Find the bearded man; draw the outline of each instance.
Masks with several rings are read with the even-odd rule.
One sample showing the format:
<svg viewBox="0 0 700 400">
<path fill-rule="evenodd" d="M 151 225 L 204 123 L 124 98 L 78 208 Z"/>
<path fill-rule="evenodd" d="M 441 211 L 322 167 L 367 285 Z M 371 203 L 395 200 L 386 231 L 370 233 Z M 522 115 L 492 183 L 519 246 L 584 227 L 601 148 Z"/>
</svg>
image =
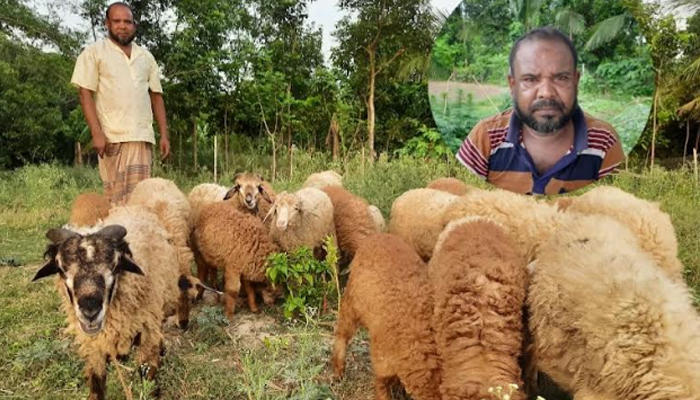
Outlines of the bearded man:
<svg viewBox="0 0 700 400">
<path fill-rule="evenodd" d="M 508 78 L 511 93 L 513 108 L 479 122 L 464 141 L 456 156 L 461 163 L 477 175 L 498 187 L 524 194 L 557 194 L 573 191 L 610 174 L 617 168 L 624 158 L 620 141 L 612 126 L 583 112 L 577 102 L 580 73 L 577 68 L 578 57 L 575 47 L 566 35 L 554 28 L 538 28 L 529 32 L 517 40 L 511 50 L 509 58 L 510 72 Z"/>
<path fill-rule="evenodd" d="M 91 133 L 93 147 L 99 156 L 98 160 L 100 176 L 103 182 L 105 196 L 115 205 L 125 204 L 135 184 L 151 176 L 152 147 L 155 143 L 153 124 L 154 114 L 159 128 L 161 158 L 168 157 L 170 150 L 166 117 L 158 66 L 151 53 L 132 42 L 136 34 L 136 25 L 131 7 L 124 3 L 113 3 L 107 8 L 105 23 L 109 36 L 87 47 L 78 57 L 71 81 L 79 90 L 80 103 Z"/>
</svg>

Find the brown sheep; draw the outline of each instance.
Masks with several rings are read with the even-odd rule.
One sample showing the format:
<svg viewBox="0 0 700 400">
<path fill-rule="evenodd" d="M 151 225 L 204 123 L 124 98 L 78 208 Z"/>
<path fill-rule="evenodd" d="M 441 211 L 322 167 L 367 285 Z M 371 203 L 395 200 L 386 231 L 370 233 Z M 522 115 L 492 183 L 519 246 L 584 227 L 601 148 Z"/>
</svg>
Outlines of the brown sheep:
<svg viewBox="0 0 700 400">
<path fill-rule="evenodd" d="M 238 209 L 242 211 L 251 213 L 263 220 L 268 213 L 274 200 L 275 193 L 270 184 L 261 175 L 248 172 L 236 173 L 234 179 L 234 185 L 225 195 L 224 200 L 237 199 Z"/>
<path fill-rule="evenodd" d="M 472 188 L 460 180 L 456 178 L 439 178 L 429 182 L 426 188 L 438 190 L 453 194 L 459 196 L 461 196 L 469 192 Z"/>
<path fill-rule="evenodd" d="M 370 354 L 374 371 L 375 399 L 390 400 L 390 382 L 397 377 L 414 400 L 440 399 L 439 388 L 440 381 L 439 364 L 431 322 L 433 308 L 432 295 L 426 266 L 413 249 L 397 236 L 388 234 L 376 234 L 366 239 L 359 248 L 351 265 L 349 281 L 342 298 L 340 312 L 335 331 L 335 339 L 332 358 L 333 369 L 335 376 L 342 376 L 344 369 L 347 346 L 359 326 L 367 327 L 370 337 Z"/>
<path fill-rule="evenodd" d="M 258 311 L 252 282 L 266 282 L 265 267 L 267 258 L 270 254 L 279 250 L 269 232 L 260 219 L 253 215 L 239 211 L 231 202 L 217 202 L 204 207 L 200 212 L 193 234 L 194 244 L 198 250 L 198 255 L 202 258 L 204 267 L 224 268 L 225 314 L 232 321 L 235 308 L 235 303 L 242 284 L 246 293 L 249 307 L 254 312 Z M 200 281 L 208 275 L 208 270 L 203 268 L 198 270 Z"/>
<path fill-rule="evenodd" d="M 518 358 L 522 353 L 523 329 L 523 308 L 526 296 L 527 273 L 524 259 L 519 255 L 514 242 L 501 226 L 487 219 L 478 217 L 468 217 L 451 222 L 440 235 L 432 258 L 429 264 L 429 273 L 434 295 L 433 327 L 435 331 L 436 343 L 441 362 L 442 382 L 440 388 L 443 400 L 475 400 L 490 398 L 488 387 L 505 387 L 514 383 L 522 387 L 521 374 Z M 510 395 L 512 400 L 524 399 L 522 392 L 514 392 Z"/>
<path fill-rule="evenodd" d="M 93 226 L 108 216 L 110 207 L 109 201 L 104 195 L 96 193 L 82 193 L 76 197 L 73 203 L 69 223 L 72 225 L 78 227 L 88 227 Z"/>
<path fill-rule="evenodd" d="M 363 239 L 377 232 L 377 226 L 370 212 L 368 203 L 363 199 L 353 194 L 341 187 L 333 186 L 328 186 L 321 189 L 329 196 L 333 205 L 333 214 L 337 237 L 338 246 L 345 262 L 350 262 L 354 256 L 359 246 Z"/>
</svg>

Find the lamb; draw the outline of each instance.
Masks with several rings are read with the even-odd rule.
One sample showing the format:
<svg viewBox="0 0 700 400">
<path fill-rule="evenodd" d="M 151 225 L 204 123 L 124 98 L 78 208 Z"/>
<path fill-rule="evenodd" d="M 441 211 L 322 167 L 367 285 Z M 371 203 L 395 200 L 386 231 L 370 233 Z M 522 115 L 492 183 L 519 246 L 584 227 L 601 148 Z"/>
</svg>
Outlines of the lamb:
<svg viewBox="0 0 700 400">
<path fill-rule="evenodd" d="M 246 293 L 249 307 L 254 312 L 258 311 L 252 282 L 266 282 L 265 265 L 269 255 L 280 250 L 274 242 L 268 230 L 257 216 L 239 211 L 235 204 L 228 202 L 218 202 L 209 205 L 202 209 L 196 222 L 193 234 L 194 243 L 206 267 L 224 268 L 225 286 L 225 313 L 229 320 L 233 320 L 236 300 L 242 284 Z M 198 271 L 200 278 L 207 275 L 209 271 Z"/>
<path fill-rule="evenodd" d="M 378 232 L 377 227 L 371 215 L 368 207 L 369 205 L 365 200 L 353 194 L 341 187 L 333 186 L 327 186 L 322 189 L 329 197 L 333 205 L 333 217 L 336 230 L 338 246 L 343 258 L 344 263 L 349 262 L 353 257 L 363 239 L 373 234 Z"/>
<path fill-rule="evenodd" d="M 459 179 L 448 177 L 450 178 L 439 178 L 429 182 L 426 188 L 438 190 L 453 194 L 459 196 L 461 196 L 473 189 Z"/>
<path fill-rule="evenodd" d="M 589 215 L 606 215 L 628 227 L 637 237 L 643 250 L 650 254 L 658 266 L 663 269 L 674 279 L 682 281 L 683 266 L 678 257 L 678 246 L 674 228 L 669 215 L 660 210 L 659 203 L 653 203 L 639 198 L 618 188 L 607 186 L 599 186 L 584 194 L 574 198 L 566 209 L 567 212 L 574 212 Z"/>
<path fill-rule="evenodd" d="M 700 316 L 694 308 L 686 285 L 672 279 L 656 265 L 656 260 L 641 249 L 630 230 L 611 218 L 604 216 L 587 216 L 579 218 L 572 224 L 557 230 L 539 250 L 537 260 L 530 265 L 531 281 L 527 302 L 530 314 L 529 325 L 533 338 L 534 363 L 558 384 L 573 394 L 576 400 L 596 399 L 621 400 L 688 400 L 700 398 Z"/>
<path fill-rule="evenodd" d="M 332 186 L 343 187 L 342 180 L 342 176 L 336 172 L 331 170 L 327 170 L 319 173 L 314 173 L 308 176 L 303 185 L 303 188 L 314 188 L 321 189 L 325 187 Z"/>
<path fill-rule="evenodd" d="M 270 230 L 273 240 L 285 251 L 290 251 L 302 246 L 310 247 L 318 259 L 324 259 L 325 255 L 322 246 L 328 236 L 335 237 L 335 226 L 333 220 L 333 205 L 327 194 L 317 188 L 304 188 L 294 193 L 283 192 L 277 195 L 270 212 L 271 221 Z"/>
<path fill-rule="evenodd" d="M 342 298 L 339 317 L 336 325 L 332 362 L 334 374 L 339 378 L 344 372 L 347 345 L 359 326 L 367 327 L 370 337 L 370 354 L 374 373 L 375 399 L 390 400 L 390 384 L 393 378 L 397 377 L 414 400 L 440 399 L 439 387 L 440 383 L 439 363 L 431 323 L 432 309 L 432 292 L 429 282 L 426 266 L 412 248 L 397 236 L 388 234 L 375 234 L 364 240 L 359 248 L 351 265 L 349 280 Z"/>
<path fill-rule="evenodd" d="M 468 217 L 450 222 L 440 236 L 429 264 L 429 274 L 434 296 L 434 311 L 432 320 L 441 367 L 442 382 L 440 388 L 443 400 L 470 399 L 477 400 L 491 397 L 488 392 L 489 387 L 505 387 L 516 382 L 522 388 L 521 373 L 518 358 L 522 352 L 523 331 L 522 312 L 526 294 L 527 274 L 524 260 L 518 253 L 511 238 L 500 225 L 481 217 Z M 513 392 L 510 398 L 514 400 L 526 399 L 521 392 Z"/>
<path fill-rule="evenodd" d="M 105 395 L 108 361 L 128 355 L 133 343 L 139 343 L 138 363 L 142 365 L 142 371 L 147 379 L 153 379 L 160 362 L 159 358 L 163 345 L 162 322 L 165 317 L 179 311 L 180 298 L 187 295 L 188 286 L 192 284 L 188 277 L 179 274 L 175 250 L 168 240 L 168 233 L 161 225 L 156 216 L 142 207 L 123 206 L 114 208 L 102 224 L 83 234 L 60 228 L 49 230 L 46 236 L 52 241 L 45 254 L 47 260 L 34 277 L 34 281 L 57 273 L 56 286 L 62 298 L 62 308 L 67 318 L 68 332 L 73 334 L 78 345 L 78 352 L 85 361 L 85 374 L 90 390 L 90 400 L 104 399 Z"/>
<path fill-rule="evenodd" d="M 261 175 L 248 172 L 237 173 L 234 177 L 234 186 L 225 195 L 224 200 L 237 199 L 236 203 L 240 211 L 252 213 L 257 216 L 262 220 L 268 214 L 275 197 L 274 191 L 269 183 L 265 181 Z"/>
<path fill-rule="evenodd" d="M 368 205 L 368 209 L 376 227 L 376 231 L 380 233 L 386 231 L 386 223 L 381 211 L 377 206 L 373 205 Z"/>
<path fill-rule="evenodd" d="M 429 260 L 438 237 L 446 225 L 442 220 L 442 216 L 447 209 L 461 197 L 434 189 L 419 188 L 407 191 L 396 199 L 392 205 L 389 223 L 389 232 L 401 237 L 415 249 L 424 261 Z"/>
<path fill-rule="evenodd" d="M 95 225 L 108 216 L 110 205 L 109 200 L 102 194 L 88 192 L 78 195 L 74 200 L 71 211 L 69 222 L 70 226 L 78 228 L 81 227 L 89 227 Z"/>
<path fill-rule="evenodd" d="M 156 214 L 163 225 L 169 233 L 177 251 L 177 257 L 181 274 L 190 274 L 190 265 L 193 255 L 188 245 L 190 234 L 190 206 L 186 197 L 172 181 L 161 178 L 150 178 L 138 183 L 134 189 L 128 201 L 128 205 L 142 205 Z"/>
<path fill-rule="evenodd" d="M 515 239 L 516 247 L 527 262 L 532 261 L 540 244 L 544 242 L 554 230 L 569 223 L 575 217 L 558 211 L 555 207 L 530 197 L 503 190 L 499 189 L 496 190 L 471 192 L 464 196 L 460 197 L 447 207 L 441 216 L 442 226 L 446 226 L 451 220 L 457 219 L 467 216 L 478 216 L 485 217 L 503 226 L 510 235 Z M 429 246 L 431 237 L 426 237 L 425 245 Z"/>
</svg>

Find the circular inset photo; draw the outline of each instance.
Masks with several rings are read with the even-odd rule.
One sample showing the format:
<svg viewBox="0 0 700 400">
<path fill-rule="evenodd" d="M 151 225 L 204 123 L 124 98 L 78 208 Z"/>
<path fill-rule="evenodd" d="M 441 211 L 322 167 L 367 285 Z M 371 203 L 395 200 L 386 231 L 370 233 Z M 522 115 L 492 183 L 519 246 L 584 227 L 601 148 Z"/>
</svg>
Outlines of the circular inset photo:
<svg viewBox="0 0 700 400">
<path fill-rule="evenodd" d="M 589 0 L 568 3 L 556 1 L 483 1 L 463 0 L 448 17 L 432 49 L 429 88 L 431 109 L 438 128 L 460 162 L 474 173 L 496 186 L 524 194 L 559 194 L 573 191 L 615 172 L 641 136 L 651 110 L 654 87 L 654 73 L 648 48 L 636 22 L 621 1 L 604 2 Z"/>
</svg>

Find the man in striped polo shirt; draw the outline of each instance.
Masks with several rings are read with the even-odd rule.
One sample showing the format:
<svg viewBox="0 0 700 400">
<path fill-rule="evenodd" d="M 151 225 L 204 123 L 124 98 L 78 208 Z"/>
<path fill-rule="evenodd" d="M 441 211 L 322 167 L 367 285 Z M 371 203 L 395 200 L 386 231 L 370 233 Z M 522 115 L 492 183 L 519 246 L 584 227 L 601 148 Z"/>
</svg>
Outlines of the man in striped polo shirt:
<svg viewBox="0 0 700 400">
<path fill-rule="evenodd" d="M 578 105 L 577 96 L 580 73 L 577 69 L 577 51 L 567 36 L 554 28 L 539 28 L 529 32 L 517 40 L 511 50 L 509 59 L 510 71 L 508 78 L 514 108 L 483 120 L 473 128 L 456 155 L 457 159 L 474 173 L 501 188 L 524 194 L 555 194 L 573 191 L 612 173 L 624 159 L 621 143 L 612 126 L 583 112 Z"/>
</svg>

